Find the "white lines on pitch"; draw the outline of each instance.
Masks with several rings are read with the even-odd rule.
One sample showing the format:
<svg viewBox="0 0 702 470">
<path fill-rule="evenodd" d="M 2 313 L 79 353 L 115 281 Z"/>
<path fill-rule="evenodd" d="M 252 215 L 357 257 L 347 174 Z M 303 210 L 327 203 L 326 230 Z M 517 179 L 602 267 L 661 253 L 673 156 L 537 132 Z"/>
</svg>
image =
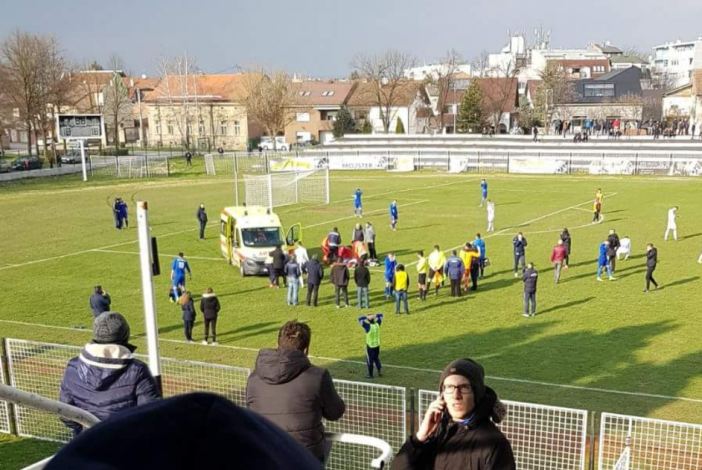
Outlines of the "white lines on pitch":
<svg viewBox="0 0 702 470">
<path fill-rule="evenodd" d="M 83 250 L 41 259 L 33 260 L 21 263 L 13 264 L 6 266 L 0 267 L 0 271 L 40 263 L 56 260 L 88 253 L 103 250 L 105 250 L 116 247 L 136 243 L 139 241 L 135 239 L 135 240 L 126 241 L 100 247 Z M 164 238 L 184 233 L 196 231 L 199 229 L 194 228 L 193 229 L 189 229 L 166 233 L 162 235 L 158 235 L 158 238 Z"/>
<path fill-rule="evenodd" d="M 650 398 L 698 403 L 702 403 L 702 399 L 637 392 L 576 385 L 563 384 L 507 377 L 487 376 L 488 379 L 521 384 L 534 385 L 574 390 Z M 93 333 L 88 328 L 65 327 L 0 319 L 0 322 L 20 325 L 62 330 L 68 330 L 86 333 Z M 442 371 L 437 369 L 421 368 L 389 364 L 384 363 L 382 367 L 403 370 L 438 374 Z M 366 365 L 365 361 L 352 360 L 321 356 L 310 356 L 311 359 L 318 359 L 324 361 L 360 365 Z M 259 348 L 225 345 L 214 346 L 210 345 L 201 347 L 230 349 L 251 352 L 259 352 Z M 197 346 L 201 343 L 190 344 L 183 340 L 159 338 L 160 342 L 180 344 L 191 346 Z M 135 335 L 134 338 L 140 338 L 144 335 Z"/>
<path fill-rule="evenodd" d="M 357 218 L 354 214 L 349 216 L 343 217 L 322 222 L 314 224 L 306 225 L 304 227 L 305 229 L 319 226 L 328 225 L 340 221 Z M 430 201 L 428 199 L 424 199 L 404 204 L 400 206 L 400 209 L 410 206 L 425 203 Z M 364 217 L 371 214 L 378 213 L 384 213 L 388 211 L 388 209 L 384 208 L 371 211 L 365 212 Z"/>
</svg>

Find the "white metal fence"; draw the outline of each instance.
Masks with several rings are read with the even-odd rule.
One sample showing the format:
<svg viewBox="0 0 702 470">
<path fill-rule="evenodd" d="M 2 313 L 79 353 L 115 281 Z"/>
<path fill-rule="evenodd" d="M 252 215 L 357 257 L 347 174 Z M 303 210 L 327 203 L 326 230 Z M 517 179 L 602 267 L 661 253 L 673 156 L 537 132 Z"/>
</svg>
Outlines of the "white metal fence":
<svg viewBox="0 0 702 470">
<path fill-rule="evenodd" d="M 519 470 L 584 470 L 586 453 L 587 411 L 574 409 L 502 400 L 507 408 L 507 416 L 498 426 L 510 441 Z M 418 421 L 422 419 L 430 403 L 438 398 L 438 391 L 419 390 Z"/>
<path fill-rule="evenodd" d="M 366 435 L 379 438 L 389 443 L 396 453 L 406 438 L 406 389 L 402 387 L 397 387 L 346 381 L 342 380 L 335 380 L 334 385 L 346 404 L 346 412 L 340 421 L 325 423 L 326 430 L 332 432 L 341 432 Z M 347 444 L 334 444 L 326 469 L 359 469 L 368 468 L 368 463 L 377 456 L 375 450 L 369 447 Z"/>
<path fill-rule="evenodd" d="M 628 463 L 624 470 L 702 470 L 702 425 L 691 424 L 607 413 L 603 413 L 601 417 L 599 443 L 599 451 L 598 464 L 600 469 L 613 469 L 620 462 Z"/>
<path fill-rule="evenodd" d="M 9 409 L 9 405 L 7 402 L 0 400 L 0 432 L 5 433 L 11 433 L 11 427 Z M 0 383 L 7 384 L 4 368 L 0 362 Z"/>
</svg>

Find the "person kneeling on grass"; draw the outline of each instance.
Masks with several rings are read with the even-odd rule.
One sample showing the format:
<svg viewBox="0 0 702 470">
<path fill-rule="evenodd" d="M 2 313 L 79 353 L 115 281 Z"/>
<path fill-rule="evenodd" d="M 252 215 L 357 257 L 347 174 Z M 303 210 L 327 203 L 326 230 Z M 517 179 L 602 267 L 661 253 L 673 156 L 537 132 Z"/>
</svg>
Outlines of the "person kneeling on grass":
<svg viewBox="0 0 702 470">
<path fill-rule="evenodd" d="M 160 399 L 159 388 L 147 365 L 143 362 L 133 358 L 132 353 L 137 348 L 129 343 L 130 329 L 127 320 L 119 312 L 104 312 L 95 318 L 93 325 L 93 340 L 85 345 L 78 357 L 74 357 L 68 363 L 60 387 L 59 401 L 80 408 L 102 420 L 131 408 Z M 84 429 L 79 423 L 64 420 L 64 424 L 72 430 L 75 437 Z"/>
<path fill-rule="evenodd" d="M 218 298 L 211 287 L 208 287 L 202 296 L 200 304 L 200 309 L 203 314 L 205 331 L 204 339 L 201 343 L 206 345 L 208 344 L 210 325 L 212 330 L 212 345 L 217 345 L 216 334 L 216 325 L 219 312 L 221 308 Z"/>
<path fill-rule="evenodd" d="M 366 349 L 367 355 L 366 360 L 368 372 L 366 378 L 373 378 L 373 366 L 375 365 L 379 377 L 383 376 L 381 375 L 380 349 L 380 328 L 383 318 L 382 312 L 377 314 L 370 314 L 366 316 L 360 316 L 358 319 L 359 323 L 366 333 L 365 337 L 366 341 Z"/>
<path fill-rule="evenodd" d="M 516 465 L 512 449 L 509 441 L 496 425 L 502 421 L 506 414 L 506 408 L 497 396 L 494 390 L 484 384 L 484 368 L 472 359 L 459 359 L 448 364 L 441 374 L 439 385 L 439 397 L 430 404 L 417 432 L 406 441 L 391 464 L 392 470 L 417 469 L 471 469 L 516 470 Z"/>
</svg>

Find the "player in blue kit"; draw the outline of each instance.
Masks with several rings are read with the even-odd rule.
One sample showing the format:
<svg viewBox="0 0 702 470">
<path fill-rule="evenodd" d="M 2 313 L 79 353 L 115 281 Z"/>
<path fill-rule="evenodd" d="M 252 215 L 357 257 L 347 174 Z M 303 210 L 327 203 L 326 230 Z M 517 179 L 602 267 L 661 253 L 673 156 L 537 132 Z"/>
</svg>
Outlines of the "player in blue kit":
<svg viewBox="0 0 702 470">
<path fill-rule="evenodd" d="M 192 280 L 192 273 L 188 261 L 184 259 L 184 255 L 183 252 L 179 252 L 177 257 L 174 257 L 171 268 L 171 274 L 172 292 L 171 299 L 176 302 L 180 296 L 180 293 L 184 292 L 185 288 L 185 278 L 186 272 Z"/>
<path fill-rule="evenodd" d="M 481 193 L 481 198 L 480 207 L 483 207 L 484 203 L 486 203 L 488 195 L 488 185 L 486 180 L 485 179 L 481 179 L 480 183 Z"/>
<path fill-rule="evenodd" d="M 363 213 L 362 202 L 362 192 L 360 188 L 357 188 L 353 196 L 354 204 L 354 213 L 356 217 L 361 218 L 362 218 Z"/>
<path fill-rule="evenodd" d="M 390 221 L 390 226 L 393 231 L 396 231 L 396 228 L 398 220 L 398 211 L 397 204 L 396 200 L 393 200 L 389 207 Z"/>
</svg>

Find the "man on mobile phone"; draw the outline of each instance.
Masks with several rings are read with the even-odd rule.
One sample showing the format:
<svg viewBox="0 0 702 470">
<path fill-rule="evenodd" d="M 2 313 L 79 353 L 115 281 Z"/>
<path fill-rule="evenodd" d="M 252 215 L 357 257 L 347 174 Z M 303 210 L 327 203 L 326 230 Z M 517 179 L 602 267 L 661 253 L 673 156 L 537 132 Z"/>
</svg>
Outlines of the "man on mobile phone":
<svg viewBox="0 0 702 470">
<path fill-rule="evenodd" d="M 494 390 L 484 385 L 484 368 L 472 359 L 459 359 L 450 363 L 442 372 L 439 384 L 440 397 L 430 404 L 417 432 L 406 441 L 392 463 L 392 469 L 462 469 L 515 470 L 516 466 L 511 446 L 508 440 L 495 424 L 501 422 L 506 412 L 505 406 L 500 402 Z"/>
</svg>

